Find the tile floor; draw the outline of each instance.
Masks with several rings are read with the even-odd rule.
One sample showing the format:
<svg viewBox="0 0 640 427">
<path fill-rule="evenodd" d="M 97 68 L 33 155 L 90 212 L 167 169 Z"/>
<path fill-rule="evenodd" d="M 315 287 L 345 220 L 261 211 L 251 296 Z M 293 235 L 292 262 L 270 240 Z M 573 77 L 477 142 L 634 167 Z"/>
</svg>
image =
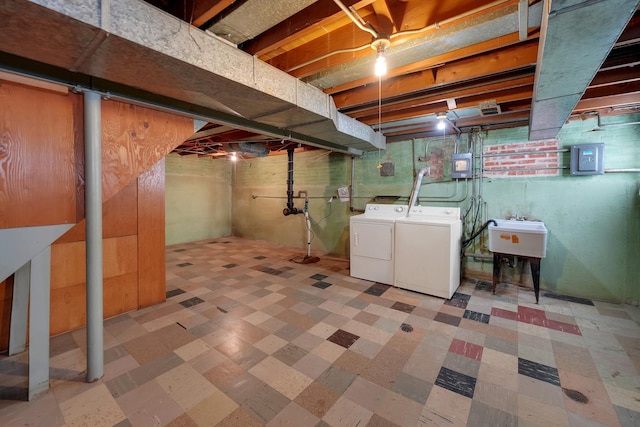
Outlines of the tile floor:
<svg viewBox="0 0 640 427">
<path fill-rule="evenodd" d="M 288 261 L 301 255 L 296 249 L 236 238 L 223 238 L 167 247 L 167 303 L 109 319 L 105 324 L 105 376 L 100 382 L 85 384 L 85 333 L 83 329 L 51 339 L 51 391 L 31 402 L 0 400 L 0 426 L 19 426 L 393 426 L 640 426 L 640 308 L 541 294 L 541 304 L 535 306 L 533 292 L 502 283 L 492 296 L 488 282 L 467 279 L 452 299 L 447 301 L 349 277 L 347 261 L 325 257 L 317 264 L 299 264 Z M 21 389 L 15 380 L 25 368 L 24 356 L 0 359 L 0 393 L 9 394 Z"/>
</svg>

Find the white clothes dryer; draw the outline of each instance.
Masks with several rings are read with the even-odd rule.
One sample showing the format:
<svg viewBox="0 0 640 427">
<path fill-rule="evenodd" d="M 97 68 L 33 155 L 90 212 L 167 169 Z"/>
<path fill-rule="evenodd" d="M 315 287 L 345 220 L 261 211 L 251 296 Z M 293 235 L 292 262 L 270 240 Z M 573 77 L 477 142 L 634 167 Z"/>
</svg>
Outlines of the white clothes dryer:
<svg viewBox="0 0 640 427">
<path fill-rule="evenodd" d="M 410 209 L 408 216 L 395 220 L 395 274 L 394 285 L 400 288 L 406 289 L 443 298 L 450 299 L 460 284 L 460 258 L 462 230 L 462 223 L 460 217 L 460 207 L 444 207 L 416 206 Z"/>
<path fill-rule="evenodd" d="M 407 205 L 373 204 L 366 204 L 365 213 L 350 217 L 350 276 L 390 285 L 394 283 L 394 222 L 407 214 Z"/>
</svg>

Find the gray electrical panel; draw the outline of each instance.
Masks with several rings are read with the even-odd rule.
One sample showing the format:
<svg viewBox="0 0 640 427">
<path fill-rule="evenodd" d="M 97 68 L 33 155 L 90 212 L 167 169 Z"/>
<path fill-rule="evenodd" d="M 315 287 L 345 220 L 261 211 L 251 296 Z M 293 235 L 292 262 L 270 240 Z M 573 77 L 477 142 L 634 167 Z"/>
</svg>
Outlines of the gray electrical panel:
<svg viewBox="0 0 640 427">
<path fill-rule="evenodd" d="M 570 148 L 571 159 L 570 160 L 570 175 L 598 175 L 604 173 L 604 164 L 603 159 L 604 155 L 604 143 L 593 143 L 589 144 L 582 144 L 572 145 Z"/>
<path fill-rule="evenodd" d="M 452 156 L 452 164 L 451 177 L 457 179 L 465 179 L 472 178 L 472 153 L 453 153 Z"/>
</svg>

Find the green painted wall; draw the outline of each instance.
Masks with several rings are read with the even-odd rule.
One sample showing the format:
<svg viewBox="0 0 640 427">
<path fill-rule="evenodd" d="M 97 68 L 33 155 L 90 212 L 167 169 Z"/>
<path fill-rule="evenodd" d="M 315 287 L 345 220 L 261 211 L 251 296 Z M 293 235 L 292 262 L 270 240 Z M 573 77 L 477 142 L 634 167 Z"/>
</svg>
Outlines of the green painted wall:
<svg viewBox="0 0 640 427">
<path fill-rule="evenodd" d="M 302 252 L 306 251 L 307 231 L 303 214 L 284 216 L 282 212 L 287 202 L 288 156 L 284 154 L 264 158 L 240 160 L 235 164 L 233 195 L 233 235 L 241 237 L 262 240 L 266 240 L 299 248 Z M 344 155 L 325 151 L 311 151 L 294 154 L 294 195 L 297 196 L 299 191 L 307 191 L 309 198 L 309 212 L 313 230 L 312 252 L 326 252 L 338 254 L 347 254 L 349 245 L 348 214 L 348 204 L 335 200 L 328 202 L 331 196 L 337 197 L 337 187 L 348 186 L 350 177 L 350 158 Z M 294 206 L 300 209 L 304 208 L 304 196 L 294 199 Z"/>
<path fill-rule="evenodd" d="M 481 221 L 517 214 L 544 221 L 548 231 L 547 257 L 543 260 L 541 270 L 541 288 L 559 293 L 614 302 L 624 301 L 637 304 L 640 299 L 640 200 L 640 173 L 609 173 L 597 176 L 571 177 L 566 169 L 559 176 L 542 178 L 495 178 L 483 180 L 481 204 Z M 224 216 L 233 213 L 224 233 L 252 239 L 265 240 L 300 248 L 302 254 L 306 249 L 306 229 L 303 215 L 283 216 L 282 211 L 286 206 L 287 155 L 278 155 L 265 158 L 239 160 L 235 165 L 222 160 L 210 162 L 214 170 L 211 181 L 225 188 L 217 190 L 216 203 L 206 205 L 207 217 L 223 211 L 224 215 L 216 224 L 223 228 Z M 450 181 L 450 154 L 454 149 L 455 137 L 447 136 L 388 144 L 387 151 L 370 153 L 355 159 L 354 208 L 362 208 L 376 196 L 399 196 L 398 203 L 407 203 L 416 171 L 431 164 L 417 159 L 436 150 L 445 152 L 445 179 L 425 178 L 420 194 L 421 204 L 461 206 L 463 212 L 467 210 L 473 193 L 471 181 Z M 347 204 L 336 199 L 330 204 L 328 198 L 337 196 L 337 188 L 350 185 L 351 156 L 323 151 L 311 151 L 294 154 L 294 192 L 306 190 L 310 196 L 309 209 L 314 235 L 311 247 L 315 254 L 328 253 L 349 255 L 349 217 L 357 212 L 351 213 Z M 610 125 L 593 132 L 597 125 L 595 118 L 573 121 L 565 126 L 559 136 L 561 149 L 577 143 L 605 142 L 605 169 L 640 168 L 640 125 L 612 126 L 617 123 L 640 122 L 640 114 L 605 118 L 603 122 Z M 527 140 L 527 128 L 488 131 L 483 133 L 484 145 Z M 491 274 L 492 262 L 466 258 L 465 271 Z M 512 280 L 530 283 L 528 267 L 523 273 L 517 268 L 506 275 Z M 483 235 L 469 250 L 489 256 L 488 243 Z M 377 166 L 381 161 L 394 163 L 395 176 L 382 176 Z M 184 193 L 182 201 L 172 205 L 175 209 L 190 204 L 199 209 Z M 468 137 L 465 133 L 459 140 L 460 151 L 466 151 Z M 167 161 L 167 175 L 177 175 L 173 165 Z M 562 165 L 569 165 L 569 153 L 561 153 Z M 304 207 L 303 199 L 295 199 L 295 207 Z M 169 230 L 169 182 L 168 178 L 167 198 Z M 186 186 L 180 190 L 187 194 Z"/>
<path fill-rule="evenodd" d="M 182 157 L 176 154 L 171 154 L 166 159 L 165 167 L 166 241 L 166 245 L 231 235 L 231 227 L 232 168 L 230 163 L 224 160 L 213 160 L 209 158 L 190 156 Z"/>
</svg>

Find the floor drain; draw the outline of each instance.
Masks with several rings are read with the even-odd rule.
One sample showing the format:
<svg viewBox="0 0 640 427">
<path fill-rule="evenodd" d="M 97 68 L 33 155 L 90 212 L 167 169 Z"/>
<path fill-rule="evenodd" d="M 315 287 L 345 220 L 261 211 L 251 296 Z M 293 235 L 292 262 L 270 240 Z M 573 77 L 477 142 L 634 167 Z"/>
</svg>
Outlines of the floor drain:
<svg viewBox="0 0 640 427">
<path fill-rule="evenodd" d="M 413 327 L 409 324 L 403 323 L 401 326 L 401 330 L 404 332 L 408 333 L 413 332 Z"/>
<path fill-rule="evenodd" d="M 566 396 L 567 396 L 571 399 L 577 402 L 585 404 L 589 402 L 587 396 L 576 390 L 566 389 L 563 388 L 563 390 Z"/>
</svg>

